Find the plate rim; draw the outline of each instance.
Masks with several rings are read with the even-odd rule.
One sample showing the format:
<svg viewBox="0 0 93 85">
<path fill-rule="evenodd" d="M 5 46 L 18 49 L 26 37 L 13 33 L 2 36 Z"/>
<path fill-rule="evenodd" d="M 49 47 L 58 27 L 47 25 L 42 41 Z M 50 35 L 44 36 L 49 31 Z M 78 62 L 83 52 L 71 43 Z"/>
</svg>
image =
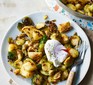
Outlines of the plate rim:
<svg viewBox="0 0 93 85">
<path fill-rule="evenodd" d="M 76 24 L 77 24 L 77 25 L 82 31 L 86 36 L 89 44 L 90 56 L 90 61 L 88 67 L 88 69 L 85 74 L 83 78 L 79 80 L 78 84 L 79 84 L 83 81 L 87 74 L 89 70 L 91 62 L 91 46 L 90 41 L 87 35 L 82 28 L 75 22 L 71 19 L 65 15 L 59 13 L 54 11 L 44 11 L 40 10 L 42 11 L 36 11 L 25 15 L 20 17 L 17 19 L 12 23 L 11 24 L 8 28 L 8 29 L 5 33 L 2 40 L 1 41 L 0 53 L 1 57 L 1 61 L 3 65 L 5 70 L 10 77 L 15 83 L 19 85 L 15 80 L 16 79 L 12 78 L 11 74 L 10 76 L 6 68 L 4 63 L 3 59 L 2 55 L 3 56 L 2 54 L 3 44 L 6 37 L 9 32 L 12 28 L 12 26 L 20 20 L 22 20 L 22 18 L 26 16 L 30 16 L 34 14 L 43 13 L 55 13 L 63 16 L 69 19 L 70 21 L 75 23 Z"/>
</svg>

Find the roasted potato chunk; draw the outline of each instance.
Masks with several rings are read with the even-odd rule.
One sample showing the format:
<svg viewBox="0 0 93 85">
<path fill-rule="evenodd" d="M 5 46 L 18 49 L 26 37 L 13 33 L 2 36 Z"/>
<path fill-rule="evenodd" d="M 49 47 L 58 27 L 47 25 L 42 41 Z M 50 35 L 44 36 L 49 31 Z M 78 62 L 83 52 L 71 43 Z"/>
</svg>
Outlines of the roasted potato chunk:
<svg viewBox="0 0 93 85">
<path fill-rule="evenodd" d="M 33 26 L 24 26 L 22 29 L 22 30 L 28 37 L 32 38 L 34 36 L 32 35 L 34 30 L 35 30 L 37 29 Z"/>
<path fill-rule="evenodd" d="M 21 66 L 25 68 L 23 69 L 26 69 L 28 71 L 33 71 L 37 69 L 36 65 L 32 60 L 28 58 L 29 59 L 25 59 L 24 62 L 25 63 Z"/>
<path fill-rule="evenodd" d="M 33 39 L 36 40 L 38 40 L 42 38 L 43 36 L 43 35 L 42 31 L 36 30 L 34 30 L 32 36 L 33 34 Z"/>
<path fill-rule="evenodd" d="M 52 39 L 60 41 L 61 40 L 61 36 L 57 33 L 53 33 L 50 37 Z"/>
<path fill-rule="evenodd" d="M 20 69 L 15 69 L 14 72 L 14 74 L 18 75 L 19 73 L 20 75 Z"/>
<path fill-rule="evenodd" d="M 15 44 L 9 44 L 8 51 L 10 52 L 17 49 L 17 45 Z"/>
<path fill-rule="evenodd" d="M 40 29 L 44 27 L 45 25 L 45 23 L 41 22 L 42 23 L 37 23 L 36 26 L 37 29 Z"/>
<path fill-rule="evenodd" d="M 28 52 L 28 57 L 35 61 L 35 62 L 39 62 L 41 60 L 42 56 L 42 52 Z"/>
<path fill-rule="evenodd" d="M 79 55 L 79 53 L 76 49 L 72 48 L 69 50 L 70 55 L 74 58 L 77 58 Z"/>
<path fill-rule="evenodd" d="M 63 44 L 67 44 L 69 41 L 69 37 L 65 34 L 61 34 L 62 39 L 61 40 Z"/>
<path fill-rule="evenodd" d="M 26 26 L 22 28 L 22 30 L 26 35 L 32 39 L 33 37 L 34 40 L 38 40 L 42 38 L 43 34 L 40 30 L 38 30 L 33 26 Z"/>
<path fill-rule="evenodd" d="M 64 33 L 71 30 L 71 27 L 70 22 L 65 22 L 67 23 L 63 23 L 58 26 L 58 30 L 60 33 Z"/>
<path fill-rule="evenodd" d="M 23 65 L 20 70 L 20 74 L 24 77 L 27 78 L 31 78 L 33 76 L 34 72 L 30 72 L 26 70 L 25 69 Z"/>
</svg>

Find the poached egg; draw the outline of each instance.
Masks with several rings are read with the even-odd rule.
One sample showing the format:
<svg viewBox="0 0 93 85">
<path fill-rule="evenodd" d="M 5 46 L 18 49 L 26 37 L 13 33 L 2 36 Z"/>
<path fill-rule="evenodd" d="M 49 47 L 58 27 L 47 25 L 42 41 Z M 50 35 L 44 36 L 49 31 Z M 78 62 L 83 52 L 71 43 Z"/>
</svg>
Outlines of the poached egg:
<svg viewBox="0 0 93 85">
<path fill-rule="evenodd" d="M 45 53 L 47 57 L 48 61 L 51 61 L 55 67 L 61 66 L 60 65 L 66 58 L 68 54 L 65 50 L 67 49 L 58 41 L 56 40 L 48 40 L 45 44 L 44 51 L 45 49 Z"/>
</svg>

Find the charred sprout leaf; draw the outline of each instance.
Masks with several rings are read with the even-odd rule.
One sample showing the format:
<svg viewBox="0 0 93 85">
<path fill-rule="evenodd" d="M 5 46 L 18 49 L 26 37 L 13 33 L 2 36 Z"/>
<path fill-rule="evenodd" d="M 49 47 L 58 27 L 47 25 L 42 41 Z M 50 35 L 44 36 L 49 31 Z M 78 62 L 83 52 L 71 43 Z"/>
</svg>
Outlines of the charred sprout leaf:
<svg viewBox="0 0 93 85">
<path fill-rule="evenodd" d="M 8 39 L 8 43 L 13 43 L 15 41 L 11 38 L 13 37 L 9 37 Z"/>
<path fill-rule="evenodd" d="M 33 20 L 32 22 L 31 18 L 27 17 L 24 17 L 22 21 L 24 26 L 34 25 Z"/>
<path fill-rule="evenodd" d="M 38 70 L 42 69 L 42 65 L 40 64 L 38 64 L 37 67 Z"/>
<path fill-rule="evenodd" d="M 14 60 L 16 59 L 15 53 L 13 52 L 8 52 L 8 59 L 13 61 Z"/>
<path fill-rule="evenodd" d="M 21 30 L 24 26 L 22 22 L 21 24 L 20 21 L 17 26 L 17 27 L 21 32 Z"/>
</svg>

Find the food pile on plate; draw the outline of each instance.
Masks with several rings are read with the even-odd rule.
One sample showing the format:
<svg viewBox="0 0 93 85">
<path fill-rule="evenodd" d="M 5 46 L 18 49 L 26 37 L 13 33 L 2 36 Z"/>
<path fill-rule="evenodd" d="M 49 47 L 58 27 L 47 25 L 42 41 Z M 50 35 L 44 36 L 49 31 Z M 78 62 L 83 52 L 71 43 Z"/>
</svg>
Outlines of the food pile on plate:
<svg viewBox="0 0 93 85">
<path fill-rule="evenodd" d="M 17 35 L 15 39 L 14 39 L 11 37 L 8 38 L 8 44 L 9 42 L 8 51 L 8 56 L 7 56 L 9 64 L 15 68 L 13 72 L 17 75 L 20 75 L 25 78 L 31 78 L 34 85 L 49 85 L 52 83 L 54 84 L 62 81 L 67 79 L 70 71 L 71 67 L 79 55 L 79 51 L 77 50 L 81 41 L 81 38 L 75 33 L 74 35 L 70 36 L 69 37 L 66 33 L 73 29 L 73 28 L 69 22 L 62 23 L 57 26 L 55 23 L 56 23 L 56 20 L 50 20 L 52 21 L 46 20 L 44 21 L 46 22 L 42 22 L 35 24 L 33 22 L 30 17 L 24 17 L 21 22 L 19 22 L 17 27 L 21 33 L 19 34 L 21 35 Z M 44 16 L 44 19 L 47 19 L 48 17 L 49 16 Z"/>
<path fill-rule="evenodd" d="M 73 10 L 85 15 L 92 17 L 93 17 L 93 0 L 59 0 L 61 1 L 68 7 Z"/>
</svg>

